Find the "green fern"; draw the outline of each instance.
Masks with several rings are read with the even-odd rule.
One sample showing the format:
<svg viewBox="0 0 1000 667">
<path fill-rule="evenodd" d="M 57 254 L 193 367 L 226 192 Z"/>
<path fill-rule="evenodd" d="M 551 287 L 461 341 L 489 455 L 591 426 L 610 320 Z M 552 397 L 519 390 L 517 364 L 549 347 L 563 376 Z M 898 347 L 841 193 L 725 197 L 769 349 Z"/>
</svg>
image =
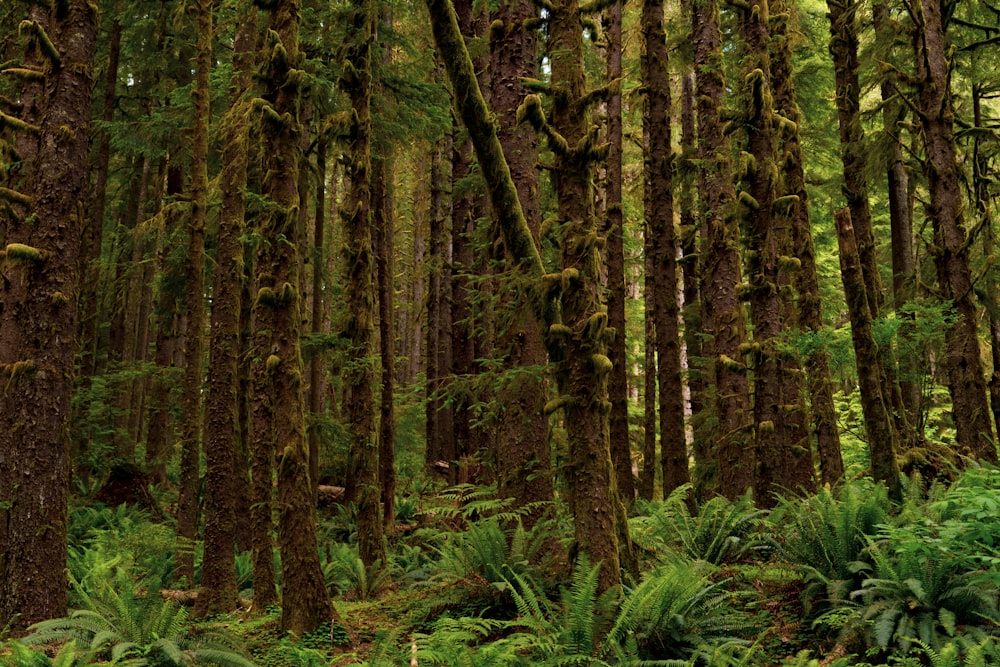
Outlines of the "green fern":
<svg viewBox="0 0 1000 667">
<path fill-rule="evenodd" d="M 131 665 L 180 666 L 196 661 L 206 664 L 231 665 L 235 667 L 252 667 L 252 663 L 236 650 L 236 642 L 222 639 L 227 636 L 221 630 L 193 637 L 188 624 L 188 611 L 174 600 L 166 599 L 157 594 L 158 582 L 148 579 L 144 580 L 142 590 L 123 567 L 115 568 L 112 578 L 88 579 L 85 585 L 73 578 L 70 583 L 82 607 L 72 611 L 68 617 L 46 620 L 32 626 L 23 641 L 26 645 L 39 645 L 70 640 L 113 662 L 126 662 Z"/>
<path fill-rule="evenodd" d="M 672 563 L 650 574 L 630 595 L 619 615 L 627 608 L 630 617 L 628 621 L 629 631 L 635 635 L 640 657 L 647 659 L 688 659 L 697 652 L 703 653 L 706 648 L 734 642 L 739 643 L 754 630 L 746 616 L 731 606 L 731 595 L 725 588 L 727 580 L 713 582 L 697 574 L 690 565 Z"/>
<path fill-rule="evenodd" d="M 875 644 L 883 649 L 895 645 L 907 651 L 916 640 L 937 650 L 961 632 L 972 638 L 984 637 L 1000 623 L 997 587 L 979 573 L 958 570 L 955 562 L 944 559 L 922 559 L 907 551 L 894 550 L 890 545 L 872 542 L 869 549 L 874 565 L 873 575 L 862 582 L 862 587 L 853 594 L 863 605 L 862 619 L 871 623 L 871 634 Z"/>
<path fill-rule="evenodd" d="M 675 550 L 692 560 L 702 560 L 715 565 L 738 559 L 751 550 L 763 549 L 770 543 L 758 533 L 766 513 L 755 508 L 748 495 L 733 502 L 721 496 L 714 497 L 705 503 L 697 514 L 692 514 L 687 502 L 692 485 L 684 485 L 676 490 L 647 517 L 634 521 L 638 540 L 652 550 L 660 553 L 662 557 L 669 558 Z"/>
<path fill-rule="evenodd" d="M 861 582 L 868 537 L 876 533 L 879 525 L 885 521 L 888 499 L 884 487 L 869 483 L 852 483 L 841 488 L 835 496 L 828 488 L 814 496 L 804 499 L 782 498 L 772 517 L 773 523 L 786 527 L 786 537 L 779 548 L 785 558 L 803 567 L 806 586 L 801 597 L 808 613 L 816 600 L 832 605 L 845 602 Z"/>
</svg>

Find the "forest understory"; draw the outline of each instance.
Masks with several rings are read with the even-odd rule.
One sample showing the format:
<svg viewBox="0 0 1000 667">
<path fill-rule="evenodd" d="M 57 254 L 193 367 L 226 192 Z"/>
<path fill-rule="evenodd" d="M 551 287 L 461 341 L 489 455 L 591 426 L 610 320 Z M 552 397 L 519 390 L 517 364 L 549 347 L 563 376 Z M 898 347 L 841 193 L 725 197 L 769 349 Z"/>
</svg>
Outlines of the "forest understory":
<svg viewBox="0 0 1000 667">
<path fill-rule="evenodd" d="M 1000 469 L 970 469 L 950 480 L 925 480 L 917 472 L 906 481 L 903 502 L 891 503 L 884 488 L 861 479 L 810 497 L 785 497 L 771 511 L 757 510 L 749 496 L 732 502 L 718 496 L 691 510 L 687 486 L 663 501 L 638 503 L 628 523 L 639 554 L 639 572 L 623 574 L 624 587 L 599 593 L 597 569 L 585 556 L 570 557 L 572 526 L 562 504 L 551 505 L 530 531 L 522 526 L 525 514 L 495 496 L 495 487 L 451 486 L 416 479 L 400 497 L 385 566 L 366 567 L 358 556 L 356 507 L 324 502 L 317 527 L 324 582 L 333 601 L 334 617 L 301 637 L 281 630 L 280 607 L 256 608 L 249 552 L 236 555 L 240 606 L 228 613 L 195 619 L 193 589 L 176 580 L 174 523 L 168 519 L 176 493 L 156 490 L 141 501 L 110 507 L 81 494 L 73 499 L 70 529 L 70 615 L 37 623 L 24 637 L 0 643 L 0 664 L 20 667 L 105 665 L 250 665 L 284 667 L 404 666 L 667 665 L 674 667 L 838 667 L 872 665 L 953 667 L 997 664 L 1000 659 L 1000 570 L 996 548 L 1000 535 L 995 519 L 1000 503 Z M 196 552 L 196 580 L 200 575 L 200 554 Z"/>
</svg>

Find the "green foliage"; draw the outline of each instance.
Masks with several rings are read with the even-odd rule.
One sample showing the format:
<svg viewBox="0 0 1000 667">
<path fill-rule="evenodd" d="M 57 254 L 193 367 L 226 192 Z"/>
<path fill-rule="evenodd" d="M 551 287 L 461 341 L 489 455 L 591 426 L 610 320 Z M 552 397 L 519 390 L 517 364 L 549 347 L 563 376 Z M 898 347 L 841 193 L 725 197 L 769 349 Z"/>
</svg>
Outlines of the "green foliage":
<svg viewBox="0 0 1000 667">
<path fill-rule="evenodd" d="M 769 543 L 759 534 L 766 512 L 755 508 L 749 496 L 744 496 L 734 503 L 721 496 L 714 497 L 703 504 L 697 514 L 691 513 L 687 504 L 692 485 L 685 485 L 675 490 L 663 503 L 653 507 L 649 515 L 633 520 L 633 528 L 637 529 L 636 540 L 647 548 L 664 556 L 676 551 L 693 560 L 702 560 L 715 565 L 739 559 L 751 551 L 766 548 Z"/>
<path fill-rule="evenodd" d="M 83 582 L 72 579 L 71 584 L 81 607 L 72 611 L 68 617 L 46 620 L 32 626 L 23 641 L 28 645 L 38 645 L 75 640 L 86 649 L 114 662 L 123 661 L 131 665 L 157 667 L 179 667 L 189 664 L 212 664 L 226 666 L 252 667 L 252 663 L 237 651 L 235 641 L 226 633 L 213 631 L 194 637 L 188 624 L 188 611 L 173 599 L 168 599 L 158 594 L 158 581 L 148 577 L 138 584 L 124 568 L 109 565 L 96 571 Z"/>
<path fill-rule="evenodd" d="M 440 556 L 438 565 L 444 573 L 459 580 L 473 576 L 478 577 L 502 591 L 507 588 L 507 579 L 511 573 L 526 574 L 530 565 L 540 554 L 547 541 L 553 538 L 546 525 L 540 522 L 531 530 L 526 530 L 518 519 L 513 528 L 504 529 L 497 517 L 470 523 L 466 531 L 443 533 L 441 545 L 436 549 Z"/>
<path fill-rule="evenodd" d="M 68 567 L 77 581 L 86 582 L 112 574 L 113 568 L 122 567 L 139 573 L 156 581 L 169 581 L 173 573 L 173 555 L 176 545 L 174 532 L 169 525 L 154 522 L 147 510 L 123 504 L 115 509 L 100 505 L 73 508 L 70 515 Z"/>
<path fill-rule="evenodd" d="M 861 580 L 860 571 L 864 566 L 863 560 L 868 536 L 875 534 L 878 525 L 884 521 L 889 503 L 884 487 L 868 482 L 857 482 L 844 485 L 835 493 L 827 489 L 807 499 L 782 498 L 772 517 L 774 524 L 786 527 L 785 536 L 779 547 L 780 553 L 790 561 L 803 567 L 806 584 L 802 597 L 808 611 L 817 598 L 830 605 L 845 601 Z"/>
<path fill-rule="evenodd" d="M 9 655 L 0 654 L 0 665 L 7 667 L 95 667 L 100 664 L 105 664 L 98 661 L 98 651 L 93 649 L 80 647 L 76 641 L 70 640 L 62 646 L 54 656 L 50 657 L 46 652 L 37 650 L 21 642 L 15 641 L 8 644 L 5 648 L 11 651 Z"/>
<path fill-rule="evenodd" d="M 378 591 L 384 588 L 389 580 L 389 572 L 378 560 L 367 568 L 358 554 L 356 546 L 341 543 L 327 544 L 321 563 L 325 582 L 331 595 L 345 595 L 362 600 L 368 600 Z"/>
<path fill-rule="evenodd" d="M 636 643 L 640 657 L 647 659 L 689 659 L 693 656 L 711 653 L 713 648 L 740 643 L 740 639 L 752 630 L 748 617 L 732 607 L 732 596 L 726 589 L 727 580 L 712 582 L 687 564 L 670 564 L 653 572 L 627 597 L 618 618 L 628 618 L 628 631 Z"/>
<path fill-rule="evenodd" d="M 894 644 L 905 650 L 917 639 L 932 648 L 940 648 L 960 631 L 969 636 L 981 635 L 995 629 L 1000 621 L 997 598 L 998 590 L 977 572 L 963 571 L 954 560 L 924 557 L 911 550 L 897 548 L 889 542 L 871 542 L 868 551 L 874 563 L 873 575 L 863 581 L 861 589 L 852 594 L 863 605 L 862 620 L 871 621 L 869 628 L 876 647 L 886 648 Z"/>
</svg>

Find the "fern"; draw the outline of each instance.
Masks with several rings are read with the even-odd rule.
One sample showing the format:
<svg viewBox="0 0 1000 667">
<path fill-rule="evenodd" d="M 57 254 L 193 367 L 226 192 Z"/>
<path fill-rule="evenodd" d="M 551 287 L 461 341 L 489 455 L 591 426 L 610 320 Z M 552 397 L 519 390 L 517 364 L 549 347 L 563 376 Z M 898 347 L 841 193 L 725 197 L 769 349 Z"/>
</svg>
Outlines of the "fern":
<svg viewBox="0 0 1000 667">
<path fill-rule="evenodd" d="M 876 533 L 878 526 L 885 521 L 888 501 L 884 487 L 868 483 L 853 483 L 842 487 L 836 496 L 828 489 L 806 499 L 781 499 L 772 519 L 776 524 L 789 527 L 785 540 L 780 546 L 781 553 L 789 560 L 803 567 L 806 584 L 802 597 L 808 613 L 817 599 L 828 605 L 842 604 L 861 581 L 861 573 L 867 566 L 864 560 L 868 537 Z"/>
<path fill-rule="evenodd" d="M 734 502 L 720 496 L 714 497 L 705 503 L 697 514 L 692 514 L 686 502 L 692 485 L 685 485 L 675 490 L 648 518 L 636 522 L 639 540 L 668 559 L 672 551 L 677 550 L 687 558 L 694 560 L 702 560 L 715 565 L 738 559 L 751 550 L 764 549 L 768 543 L 757 532 L 767 512 L 755 508 L 749 496 L 745 496 Z"/>
<path fill-rule="evenodd" d="M 976 573 L 959 571 L 954 561 L 942 559 L 922 559 L 907 551 L 893 550 L 890 545 L 872 542 L 869 549 L 874 565 L 873 575 L 862 582 L 862 587 L 853 594 L 863 605 L 862 619 L 871 622 L 871 632 L 876 646 L 887 648 L 894 644 L 907 651 L 916 639 L 935 650 L 945 645 L 947 640 L 956 636 L 960 628 L 969 637 L 985 637 L 985 631 L 976 625 L 986 623 L 995 628 L 1000 620 L 996 587 Z"/>
<path fill-rule="evenodd" d="M 46 620 L 32 626 L 23 641 L 26 645 L 40 645 L 56 642 L 75 641 L 93 653 L 116 662 L 126 661 L 132 665 L 164 665 L 181 667 L 195 660 L 212 664 L 252 667 L 252 663 L 236 651 L 234 642 L 217 641 L 225 634 L 220 631 L 193 638 L 187 621 L 188 611 L 173 600 L 164 598 L 157 594 L 158 582 L 146 579 L 142 591 L 125 568 L 117 567 L 111 576 L 102 579 L 90 578 L 84 584 L 71 577 L 72 587 L 83 608 L 73 610 L 68 617 Z"/>
<path fill-rule="evenodd" d="M 636 638 L 640 656 L 647 659 L 689 659 L 695 652 L 730 642 L 741 642 L 741 635 L 749 634 L 753 630 L 746 616 L 731 607 L 731 596 L 725 588 L 726 580 L 714 582 L 696 574 L 690 565 L 675 564 L 666 566 L 650 575 L 631 593 L 630 598 L 623 607 L 628 609 L 628 625 Z"/>
</svg>

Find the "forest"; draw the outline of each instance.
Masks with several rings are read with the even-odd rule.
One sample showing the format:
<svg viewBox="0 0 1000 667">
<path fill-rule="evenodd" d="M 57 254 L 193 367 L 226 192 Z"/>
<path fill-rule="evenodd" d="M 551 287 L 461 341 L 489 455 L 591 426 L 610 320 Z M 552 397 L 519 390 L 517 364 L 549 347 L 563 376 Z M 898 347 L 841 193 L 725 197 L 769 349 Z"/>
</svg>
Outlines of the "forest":
<svg viewBox="0 0 1000 667">
<path fill-rule="evenodd" d="M 992 211 L 1000 193 L 1000 7 L 989 0 L 630 0 L 4 0 L 0 12 L 0 665 L 18 667 L 121 665 L 283 667 L 371 666 L 972 667 L 1000 664 L 1000 276 Z"/>
</svg>

